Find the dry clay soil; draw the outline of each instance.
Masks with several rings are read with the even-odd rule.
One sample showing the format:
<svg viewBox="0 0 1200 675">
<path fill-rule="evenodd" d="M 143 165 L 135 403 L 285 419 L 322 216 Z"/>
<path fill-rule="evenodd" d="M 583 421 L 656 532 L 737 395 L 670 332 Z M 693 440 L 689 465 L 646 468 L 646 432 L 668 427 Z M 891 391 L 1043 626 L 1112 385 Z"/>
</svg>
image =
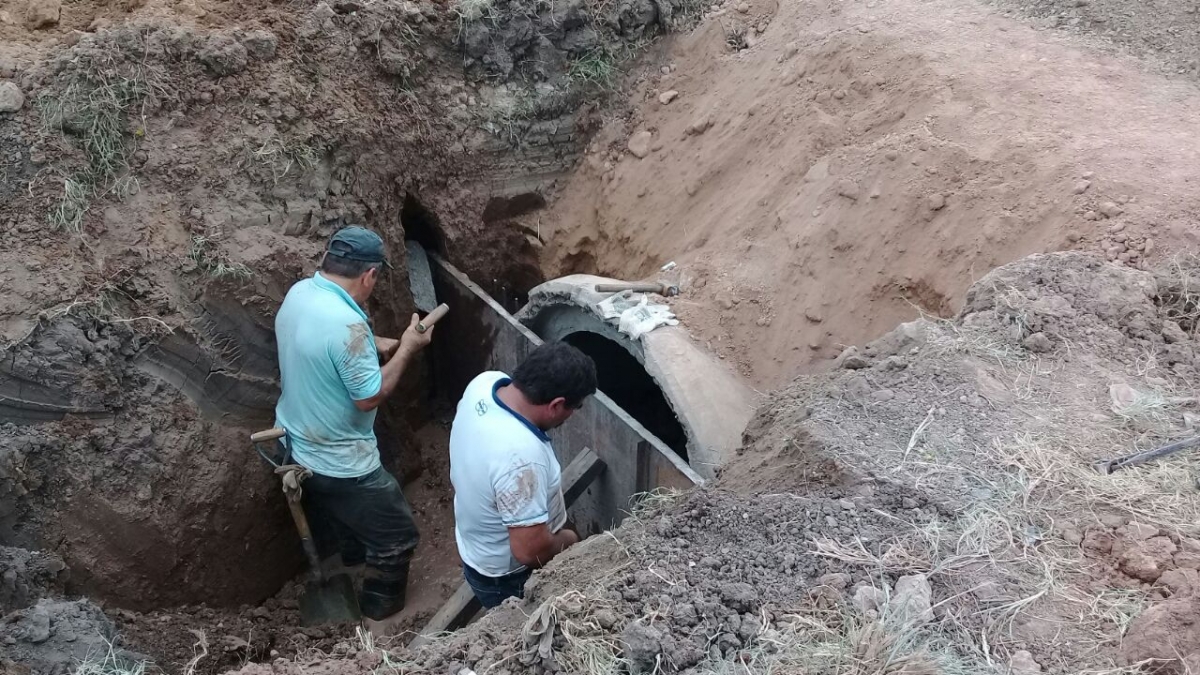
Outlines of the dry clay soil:
<svg viewBox="0 0 1200 675">
<path fill-rule="evenodd" d="M 847 345 L 881 334 L 918 313 L 952 317 L 970 285 L 996 266 L 1032 253 L 1066 249 L 1092 250 L 1136 267 L 1197 245 L 1200 108 L 1192 65 L 1200 19 L 1192 3 L 1000 3 L 1010 14 L 1033 5 L 1063 17 L 1063 31 L 1045 29 L 1045 22 L 1005 17 L 992 7 L 965 1 L 761 2 L 724 2 L 696 32 L 675 38 L 633 90 L 631 115 L 610 121 L 550 212 L 534 216 L 546 244 L 542 259 L 550 274 L 596 270 L 622 279 L 650 276 L 672 260 L 684 291 L 672 304 L 696 337 L 762 389 L 779 388 L 798 373 L 826 367 Z M 1124 56 L 1116 46 L 1150 55 L 1144 61 Z M 1172 79 L 1159 74 L 1186 66 L 1189 73 Z M 728 42 L 753 46 L 730 54 Z"/>
<path fill-rule="evenodd" d="M 1092 461 L 1193 434 L 1197 345 L 1193 338 L 1195 299 L 1180 300 L 1179 290 L 1196 283 L 1199 266 L 1155 276 L 1079 252 L 1030 256 L 987 274 L 968 291 L 965 308 L 954 319 L 913 321 L 866 345 L 834 373 L 799 378 L 765 405 L 747 432 L 745 449 L 713 486 L 682 494 L 653 494 L 618 529 L 582 542 L 533 577 L 525 601 L 512 600 L 468 628 L 413 651 L 382 642 L 346 641 L 329 654 L 249 665 L 242 675 L 306 675 L 378 672 L 429 673 L 913 673 L 1186 673 L 1200 660 L 1200 636 L 1193 618 L 1200 602 L 1200 505 L 1190 457 L 1179 456 L 1107 476 L 1092 469 Z"/>
<path fill-rule="evenodd" d="M 481 672 L 579 671 L 598 662 L 632 670 L 836 668 L 848 649 L 911 658 L 909 672 L 963 672 L 930 656 L 945 648 L 973 673 L 1033 662 L 1054 673 L 1189 656 L 1200 646 L 1191 626 L 1196 548 L 1194 488 L 1181 465 L 1100 484 L 1065 469 L 1179 436 L 1194 374 L 1194 308 L 1174 286 L 1143 273 L 1194 241 L 1199 108 L 1194 81 L 1161 77 L 1162 63 L 1136 62 L 1083 36 L 1044 30 L 962 0 L 718 5 L 697 31 L 672 39 L 651 56 L 626 114 L 610 120 L 551 210 L 533 224 L 547 274 L 582 271 L 641 278 L 673 259 L 686 294 L 674 306 L 694 335 L 763 388 L 776 388 L 921 312 L 960 319 L 895 333 L 831 375 L 800 381 L 762 411 L 722 493 L 700 493 L 649 511 L 610 538 L 592 541 L 548 570 L 528 603 L 494 614 L 468 633 L 415 656 L 327 636 L 311 638 L 351 661 L 314 654 L 251 669 L 320 672 L 403 663 L 438 673 L 471 664 Z M 46 270 L 46 285 L 22 284 L 4 307 L 5 337 L 20 336 L 36 321 L 23 308 L 59 308 L 99 288 L 116 287 L 142 311 L 169 319 L 184 306 L 197 341 L 261 337 L 261 313 L 313 258 L 327 226 L 296 215 L 317 192 L 338 218 L 398 210 L 395 186 L 447 180 L 441 156 L 411 173 L 374 169 L 456 138 L 442 125 L 414 132 L 411 100 L 390 98 L 335 52 L 336 73 L 354 82 L 353 119 L 382 116 L 407 133 L 386 148 L 370 147 L 377 126 L 357 123 L 341 137 L 362 156 L 327 158 L 312 180 L 285 175 L 274 191 L 285 226 L 236 229 L 247 195 L 276 178 L 265 168 L 247 185 L 208 140 L 225 127 L 229 102 L 250 99 L 249 120 L 273 119 L 290 134 L 312 134 L 309 117 L 329 127 L 346 111 L 327 105 L 339 92 L 255 70 L 286 70 L 312 43 L 284 39 L 285 59 L 187 92 L 177 114 L 149 118 L 144 191 L 88 223 L 101 262 L 84 239 L 28 259 L 8 251 L 14 277 L 27 280 Z M 28 440 L 47 454 L 76 445 L 134 447 L 132 458 L 162 475 L 212 475 L 212 467 L 155 464 L 162 438 L 175 434 L 197 447 L 239 447 L 241 435 L 200 420 L 177 393 L 133 371 L 67 372 L 60 387 L 94 386 L 71 404 L 100 408 L 132 381 L 132 417 L 116 437 L 85 423 Z M 154 321 L 137 326 L 70 321 L 37 334 L 39 357 L 57 345 L 102 367 L 142 348 Z M 140 11 L 213 29 L 248 21 L 289 36 L 314 22 L 306 12 L 187 2 L 145 4 Z M 92 608 L 56 605 L 64 631 L 39 608 L 10 615 L 6 635 L 22 645 L 45 634 L 68 650 Z M 187 257 L 194 235 L 225 236 L 221 254 L 256 269 L 259 283 L 207 282 Z M 1121 265 L 1054 259 L 986 279 L 974 306 L 966 290 L 999 263 L 1062 247 L 1087 249 Z M 99 465 L 69 481 L 79 516 L 106 502 L 88 484 L 129 474 Z M 516 654 L 525 617 L 540 607 L 551 645 L 539 655 Z M 200 667 L 225 667 L 228 658 L 271 659 L 270 648 L 239 635 Z M 269 536 L 287 524 L 275 513 L 272 521 L 225 536 L 270 538 L 273 559 L 287 561 L 288 540 Z M 454 180 L 430 202 L 444 214 L 471 213 L 472 197 Z M 1113 414 L 1108 389 L 1115 378 L 1142 392 L 1137 414 Z M 129 601 L 155 572 L 149 558 L 141 576 L 123 583 L 116 569 L 96 570 Z M 1195 26 L 1195 13 L 1170 11 L 1132 16 L 1141 25 Z M 1060 437 L 1032 435 L 1090 425 L 1098 429 L 1084 452 Z M 27 213 L 7 224 L 26 252 L 41 236 Z M 190 492 L 174 487 L 169 498 L 146 490 L 140 507 L 179 508 Z M 55 33 L 69 49 L 81 20 L 69 4 Z M 163 562 L 201 578 L 233 572 L 189 566 L 172 555 Z M 468 226 L 459 230 L 508 251 L 509 239 Z M 256 382 L 266 368 L 252 352 L 239 375 Z M 191 635 L 169 640 L 176 667 L 186 658 Z M 182 267 L 178 277 L 151 271 L 148 260 Z M 998 441 L 1023 434 L 1031 442 L 993 452 Z M 251 627 L 269 620 L 248 610 L 235 625 Z M 24 36 L 4 7 L 4 36 Z M 265 501 L 267 481 L 244 479 Z M 241 584 L 261 596 L 270 579 Z M 249 461 L 221 470 L 251 475 Z M 263 127 L 252 138 L 271 140 L 276 129 Z M 187 611 L 165 626 L 190 626 Z M 17 49 L 24 69 L 34 51 Z M 290 612 L 286 594 L 272 606 Z"/>
</svg>

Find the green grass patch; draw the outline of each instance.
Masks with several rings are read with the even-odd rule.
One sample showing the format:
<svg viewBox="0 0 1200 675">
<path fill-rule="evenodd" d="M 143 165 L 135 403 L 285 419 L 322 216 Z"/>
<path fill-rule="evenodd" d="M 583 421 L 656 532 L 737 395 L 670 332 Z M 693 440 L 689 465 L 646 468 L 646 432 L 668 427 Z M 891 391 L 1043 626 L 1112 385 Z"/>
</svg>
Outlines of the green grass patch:
<svg viewBox="0 0 1200 675">
<path fill-rule="evenodd" d="M 128 119 L 131 111 L 140 106 L 155 89 L 143 69 L 132 75 L 116 73 L 110 70 L 73 73 L 63 86 L 46 88 L 38 98 L 37 105 L 42 117 L 43 133 L 62 133 L 82 149 L 86 165 L 63 178 L 63 195 L 49 214 L 49 221 L 58 229 L 77 234 L 82 231 L 83 218 L 95 196 L 110 192 L 121 198 L 127 196 L 137 182 L 129 173 L 129 163 L 135 148 L 135 139 L 145 132 L 140 128 L 135 132 L 129 132 Z"/>
<path fill-rule="evenodd" d="M 569 62 L 567 72 L 568 78 L 574 83 L 581 85 L 589 85 L 598 87 L 602 89 L 611 89 L 618 73 L 618 60 L 616 55 L 606 48 L 596 48 Z"/>
</svg>

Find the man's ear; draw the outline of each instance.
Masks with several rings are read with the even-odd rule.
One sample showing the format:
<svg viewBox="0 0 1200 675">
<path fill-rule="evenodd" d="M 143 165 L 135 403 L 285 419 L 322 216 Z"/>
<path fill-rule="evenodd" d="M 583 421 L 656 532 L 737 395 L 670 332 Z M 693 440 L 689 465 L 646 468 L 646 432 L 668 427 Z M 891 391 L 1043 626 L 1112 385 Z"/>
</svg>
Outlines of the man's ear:
<svg viewBox="0 0 1200 675">
<path fill-rule="evenodd" d="M 555 414 L 563 412 L 568 409 L 567 400 L 563 397 L 559 397 L 552 400 L 548 405 Z"/>
<path fill-rule="evenodd" d="M 379 271 L 379 267 L 372 266 L 363 274 L 362 278 L 364 282 L 369 282 L 376 281 L 378 276 Z"/>
</svg>

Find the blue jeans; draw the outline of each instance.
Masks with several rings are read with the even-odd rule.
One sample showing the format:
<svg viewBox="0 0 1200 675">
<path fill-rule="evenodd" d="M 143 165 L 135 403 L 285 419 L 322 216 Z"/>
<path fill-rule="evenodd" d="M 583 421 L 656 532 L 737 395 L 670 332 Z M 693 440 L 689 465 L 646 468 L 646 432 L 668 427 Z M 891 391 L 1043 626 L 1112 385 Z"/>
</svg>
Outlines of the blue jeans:
<svg viewBox="0 0 1200 675">
<path fill-rule="evenodd" d="M 479 602 L 486 608 L 494 608 L 510 597 L 524 598 L 524 583 L 530 578 L 533 570 L 527 569 L 500 577 L 489 577 L 478 572 L 464 562 L 463 567 L 464 576 Z"/>
</svg>

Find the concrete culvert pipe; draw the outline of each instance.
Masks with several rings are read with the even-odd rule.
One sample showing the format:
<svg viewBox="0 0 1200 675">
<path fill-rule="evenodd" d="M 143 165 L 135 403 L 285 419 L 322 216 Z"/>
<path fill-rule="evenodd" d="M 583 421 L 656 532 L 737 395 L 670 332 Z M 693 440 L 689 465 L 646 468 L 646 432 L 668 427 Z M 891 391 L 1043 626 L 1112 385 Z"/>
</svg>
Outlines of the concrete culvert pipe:
<svg viewBox="0 0 1200 675">
<path fill-rule="evenodd" d="M 634 340 L 617 329 L 616 322 L 604 319 L 598 304 L 609 296 L 595 291 L 593 286 L 617 281 L 590 275 L 573 275 L 545 282 L 530 291 L 529 302 L 516 316 L 544 340 L 562 340 L 581 348 L 597 362 L 600 378 L 600 389 L 706 478 L 713 478 L 717 469 L 740 447 L 742 434 L 757 406 L 757 395 L 719 360 L 693 342 L 682 327 L 663 326 Z"/>
</svg>

